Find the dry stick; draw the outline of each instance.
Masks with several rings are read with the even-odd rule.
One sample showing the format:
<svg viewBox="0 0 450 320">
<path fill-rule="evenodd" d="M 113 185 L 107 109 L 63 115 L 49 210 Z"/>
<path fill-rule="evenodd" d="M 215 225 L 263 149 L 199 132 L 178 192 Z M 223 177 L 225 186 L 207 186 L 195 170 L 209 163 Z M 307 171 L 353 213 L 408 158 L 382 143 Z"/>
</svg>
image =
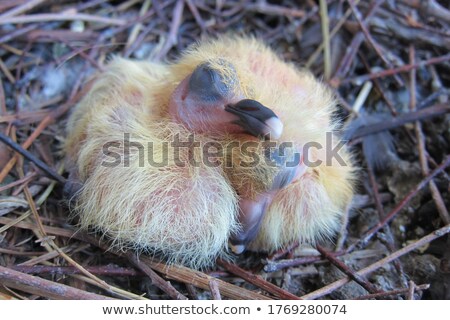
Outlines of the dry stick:
<svg viewBox="0 0 450 320">
<path fill-rule="evenodd" d="M 444 62 L 450 60 L 450 54 L 446 54 L 446 55 L 435 57 L 413 64 L 404 65 L 400 67 L 381 71 L 380 72 L 372 73 L 365 75 L 344 79 L 341 82 L 341 84 L 352 83 L 359 84 L 374 79 L 379 78 L 396 75 L 396 74 L 401 73 L 408 72 L 412 69 L 416 69 L 425 66 Z"/>
<path fill-rule="evenodd" d="M 66 183 L 66 179 L 60 175 L 54 170 L 45 163 L 39 159 L 34 155 L 15 142 L 9 137 L 0 132 L 0 141 L 6 144 L 12 149 L 20 154 L 36 165 L 40 169 L 50 178 L 57 181 L 63 185 Z"/>
<path fill-rule="evenodd" d="M 54 250 L 38 256 L 37 256 L 19 264 L 19 266 L 30 267 L 34 266 L 38 264 L 41 264 L 55 258 L 59 256 L 59 255 L 58 251 Z M 73 251 L 73 246 L 66 246 L 68 247 L 63 247 L 59 249 L 64 252 L 68 252 Z M 23 272 L 20 270 L 16 270 L 21 272 Z"/>
<path fill-rule="evenodd" d="M 213 300 L 222 300 L 220 293 L 218 284 L 216 280 L 217 279 L 211 279 L 209 282 L 209 286 L 210 290 Z"/>
<path fill-rule="evenodd" d="M 406 298 L 407 296 L 407 300 L 414 300 L 414 295 L 416 288 L 416 287 L 415 283 L 411 280 L 409 282 L 409 286 L 408 290 L 409 289 Z"/>
<path fill-rule="evenodd" d="M 334 77 L 330 80 L 330 84 L 335 87 L 338 87 L 341 82 L 342 78 L 346 77 L 351 65 L 353 62 L 355 57 L 358 52 L 359 48 L 364 40 L 364 35 L 362 32 L 358 32 L 353 38 L 344 56 L 340 61 L 338 69 L 335 73 Z M 383 1 L 384 0 L 376 0 L 367 13 L 363 21 L 365 22 L 369 21 Z"/>
<path fill-rule="evenodd" d="M 64 39 L 59 37 L 55 37 L 54 40 L 57 40 L 63 43 L 72 50 L 71 58 L 79 54 L 82 58 L 88 62 L 95 68 L 102 72 L 106 70 L 94 59 L 85 53 L 86 48 L 76 48 L 68 41 Z"/>
<path fill-rule="evenodd" d="M 188 5 L 189 9 L 194 17 L 195 20 L 198 25 L 202 31 L 203 32 L 205 32 L 207 30 L 206 25 L 201 16 L 198 10 L 196 5 L 191 1 L 193 0 L 185 0 L 186 4 Z"/>
<path fill-rule="evenodd" d="M 141 261 L 137 255 L 133 252 L 128 252 L 124 254 L 128 259 L 132 263 L 149 277 L 152 283 L 159 288 L 169 295 L 172 299 L 183 300 L 188 300 L 188 298 L 175 289 L 170 283 L 171 282 L 166 281 L 157 274 L 148 266 Z"/>
<path fill-rule="evenodd" d="M 264 1 L 257 1 L 257 3 L 246 6 L 245 9 L 248 11 L 256 11 L 256 12 L 268 15 L 277 15 L 289 17 L 295 17 L 300 18 L 305 16 L 306 12 L 303 10 L 288 8 L 282 6 L 269 4 Z"/>
<path fill-rule="evenodd" d="M 331 31 L 329 36 L 331 42 L 331 40 L 337 33 L 340 30 L 351 14 L 351 10 L 349 9 L 348 8 L 342 18 L 340 18 L 336 25 L 335 25 Z M 323 50 L 324 46 L 324 42 L 322 42 L 316 49 L 313 54 L 310 55 L 305 65 L 306 68 L 310 69 L 313 63 L 316 61 L 320 54 Z M 356 3 L 359 3 L 360 0 L 356 0 Z"/>
<path fill-rule="evenodd" d="M 417 140 L 419 155 L 419 160 L 421 167 L 423 176 L 428 175 L 430 170 L 428 164 L 426 156 L 427 152 L 425 145 L 425 138 L 422 130 L 422 126 L 420 122 L 416 120 L 415 125 L 415 131 Z M 450 224 L 450 216 L 443 199 L 441 194 L 435 183 L 432 179 L 429 184 L 430 189 L 432 196 L 437 208 L 439 215 L 444 224 Z M 416 111 L 416 70 L 412 69 L 410 72 L 410 108 L 411 112 Z M 412 44 L 410 47 L 410 64 L 414 64 L 415 60 L 415 50 Z"/>
<path fill-rule="evenodd" d="M 450 233 L 450 224 L 435 231 L 413 243 L 410 244 L 403 248 L 380 260 L 375 263 L 368 266 L 358 271 L 357 274 L 361 276 L 364 276 L 374 271 L 388 263 L 412 251 L 425 245 L 438 238 Z M 336 281 L 322 288 L 307 294 L 300 298 L 307 299 L 316 299 L 328 294 L 339 288 L 352 280 L 347 277 Z"/>
<path fill-rule="evenodd" d="M 68 111 L 71 106 L 85 93 L 82 90 L 78 95 L 77 92 L 81 84 L 82 75 L 81 75 L 75 84 L 71 93 L 68 101 L 47 115 L 39 124 L 30 136 L 26 140 L 21 146 L 25 150 L 29 148 L 33 142 L 42 132 L 42 131 L 56 119 Z M 4 180 L 14 166 L 18 158 L 17 154 L 12 158 L 11 158 L 1 171 L 0 174 L 0 183 Z"/>
<path fill-rule="evenodd" d="M 38 265 L 29 266 L 21 265 L 14 265 L 9 267 L 16 271 L 28 274 L 43 274 L 58 275 L 62 275 L 81 274 L 80 270 L 74 267 L 60 266 Z M 86 267 L 86 269 L 93 274 L 97 275 L 110 276 L 128 276 L 132 277 L 139 276 L 143 276 L 144 274 L 136 269 L 119 267 L 115 266 L 107 265 L 105 266 L 98 266 Z M 21 255 L 25 255 L 27 256 L 41 254 L 38 252 L 17 252 Z M 4 253 L 13 254 L 18 254 L 14 252 L 3 251 L 0 247 L 0 252 Z"/>
<path fill-rule="evenodd" d="M 137 18 L 135 23 L 141 23 L 145 21 L 148 22 L 146 26 L 140 33 L 136 38 L 137 39 L 127 47 L 123 55 L 125 57 L 129 57 L 136 49 L 140 47 L 143 42 L 145 41 L 146 37 L 149 33 L 154 31 L 155 27 L 158 24 L 157 19 L 150 19 L 155 14 L 156 10 L 155 11 L 156 5 L 150 9 L 143 15 Z M 162 9 L 171 5 L 171 1 L 167 1 L 161 4 L 161 9 Z M 121 27 L 117 29 L 123 29 L 122 31 L 128 28 Z"/>
<path fill-rule="evenodd" d="M 199 300 L 199 298 L 197 290 L 193 285 L 186 283 L 185 285 L 188 292 L 189 297 L 193 300 Z"/>
<path fill-rule="evenodd" d="M 265 262 L 266 264 L 264 267 L 264 271 L 267 272 L 274 272 L 283 269 L 304 264 L 308 264 L 320 261 L 323 259 L 319 256 L 309 256 L 307 257 L 302 257 L 298 258 L 281 260 L 277 261 L 272 261 L 268 260 Z M 336 255 L 336 256 L 344 254 L 346 252 L 342 252 L 342 253 Z"/>
<path fill-rule="evenodd" d="M 62 299 L 79 300 L 83 299 L 102 300 L 108 300 L 113 298 L 84 291 L 62 284 L 57 283 L 34 276 L 23 273 L 1 266 L 0 267 L 0 283 L 5 286 L 26 292 L 40 296 L 53 299 Z"/>
<path fill-rule="evenodd" d="M 372 124 L 363 127 L 355 132 L 352 136 L 352 140 L 360 138 L 364 136 L 399 127 L 407 123 L 416 121 L 420 120 L 420 121 L 450 113 L 450 106 L 446 104 L 437 104 L 437 105 L 420 110 L 419 111 L 402 114 L 392 119 L 382 121 Z"/>
<path fill-rule="evenodd" d="M 7 114 L 6 103 L 5 95 L 3 86 L 3 82 L 1 78 L 0 79 L 0 115 L 5 115 Z"/>
<path fill-rule="evenodd" d="M 217 262 L 228 271 L 236 275 L 258 287 L 272 294 L 281 299 L 286 300 L 297 300 L 301 298 L 263 279 L 259 276 L 249 272 L 235 265 L 225 261 L 220 258 Z"/>
<path fill-rule="evenodd" d="M 367 241 L 390 221 L 394 218 L 397 213 L 401 211 L 412 198 L 416 196 L 419 191 L 425 187 L 428 183 L 448 166 L 450 165 L 450 154 L 444 159 L 443 163 L 427 176 L 404 198 L 385 218 L 373 227 L 366 232 L 361 238 L 361 239 L 352 245 L 347 249 L 347 253 L 351 251 L 357 246 L 362 243 L 367 243 Z"/>
<path fill-rule="evenodd" d="M 153 269 L 163 274 L 168 278 L 185 283 L 191 284 L 205 290 L 209 290 L 209 283 L 213 278 L 217 282 L 220 291 L 222 295 L 233 299 L 258 300 L 272 300 L 271 298 L 263 295 L 228 283 L 210 276 L 201 272 L 190 269 L 182 266 L 174 265 L 169 266 L 149 257 L 141 257 L 141 260 L 148 264 Z"/>
<path fill-rule="evenodd" d="M 388 68 L 393 68 L 392 64 L 390 62 L 384 55 L 381 49 L 378 45 L 375 40 L 372 36 L 367 28 L 365 23 L 361 18 L 361 14 L 354 2 L 354 0 L 347 0 L 354 15 L 360 27 L 360 28 L 369 44 L 374 50 L 379 57 Z M 395 79 L 398 84 L 398 85 L 403 86 L 404 84 L 403 80 L 399 77 L 395 75 Z"/>
<path fill-rule="evenodd" d="M 410 288 L 403 288 L 405 289 L 400 289 L 396 290 L 388 291 L 382 293 L 378 293 L 367 295 L 361 296 L 354 299 L 356 300 L 363 300 L 381 298 L 385 298 L 390 296 L 402 294 L 406 294 L 409 292 Z M 416 285 L 415 288 L 416 291 L 421 291 L 429 289 L 430 285 L 428 284 L 424 284 L 420 285 Z"/>
<path fill-rule="evenodd" d="M 277 260 L 289 253 L 291 252 L 299 246 L 299 241 L 294 241 L 293 243 L 289 245 L 285 248 L 283 248 L 277 251 L 268 258 L 267 261 L 272 261 Z"/>
<path fill-rule="evenodd" d="M 51 237 L 48 236 L 37 211 L 37 208 L 31 193 L 25 184 L 24 190 L 25 196 L 28 203 L 31 211 L 34 217 L 37 224 L 37 229 L 32 229 L 38 237 L 38 241 L 50 252 L 55 251 L 63 258 L 69 263 L 80 270 L 80 272 L 91 278 L 96 285 L 108 291 L 113 292 L 112 288 L 104 281 L 95 276 L 90 273 L 70 257 L 60 248 L 56 244 Z M 24 176 L 22 165 L 20 165 L 18 169 L 20 178 Z"/>
<path fill-rule="evenodd" d="M 380 291 L 376 287 L 365 279 L 365 277 L 358 274 L 333 255 L 328 252 L 322 246 L 318 245 L 316 247 L 319 252 L 328 260 L 345 274 L 353 280 L 359 284 L 370 293 L 383 293 Z"/>
<path fill-rule="evenodd" d="M 10 10 L 0 15 L 0 19 L 15 16 L 19 14 L 23 13 L 32 9 L 38 5 L 39 5 L 47 1 L 48 0 L 31 0 L 21 5 L 17 6 L 13 9 Z"/>
<path fill-rule="evenodd" d="M 1 248 L 0 249 L 0 253 L 4 254 L 22 256 L 27 256 L 25 257 L 32 256 L 38 256 L 48 253 L 45 251 L 39 251 L 41 252 L 35 251 L 17 251 L 9 249 Z M 22 270 L 18 270 L 14 268 L 15 270 L 21 272 L 25 272 Z M 27 273 L 26 271 L 25 273 Z"/>
<path fill-rule="evenodd" d="M 190 284 L 208 291 L 209 288 L 209 281 L 214 278 L 204 273 L 180 266 L 173 265 L 169 266 L 152 258 L 140 256 L 140 260 L 146 263 L 153 269 L 163 274 L 167 277 L 184 283 Z M 122 253 L 111 250 L 107 245 L 103 244 L 97 239 L 82 232 L 81 231 L 75 232 L 71 230 L 48 226 L 44 226 L 46 233 L 87 242 L 93 245 L 118 256 L 122 256 Z M 222 295 L 234 299 L 270 300 L 270 298 L 252 291 L 236 286 L 217 279 Z M 20 228 L 32 230 L 36 228 L 35 224 L 27 222 L 18 222 L 13 226 Z M 4 217 L 0 217 L 0 224 L 8 224 L 14 220 L 12 219 Z"/>
<path fill-rule="evenodd" d="M 27 33 L 32 30 L 36 29 L 38 26 L 38 24 L 32 24 L 30 25 L 29 25 L 20 29 L 15 30 L 7 33 L 1 37 L 0 38 L 0 43 L 5 43 L 22 35 Z"/>
<path fill-rule="evenodd" d="M 3 73 L 10 83 L 14 85 L 16 82 L 13 75 L 12 75 L 10 71 L 3 61 L 4 60 L 0 59 L 0 70 Z"/>
<path fill-rule="evenodd" d="M 347 74 L 352 64 L 355 60 L 355 57 L 360 47 L 364 40 L 364 35 L 360 32 L 355 35 L 350 43 L 347 48 L 345 54 L 340 61 L 332 79 L 329 80 L 330 85 L 335 88 L 337 88 L 342 84 L 342 80 Z"/>
<path fill-rule="evenodd" d="M 40 121 L 52 112 L 48 110 L 38 110 L 36 111 L 29 111 L 19 112 L 12 114 L 0 115 L 0 123 L 10 123 L 8 124 L 14 123 L 14 125 L 18 127 L 32 123 L 35 123 Z M 58 102 L 60 101 L 55 101 Z"/>
<path fill-rule="evenodd" d="M 125 46 L 124 50 L 128 50 L 131 45 L 131 44 L 135 42 L 136 38 L 140 31 L 142 27 L 142 23 L 136 23 L 133 27 L 127 39 L 127 42 Z M 145 13 L 149 11 L 149 8 L 151 4 L 151 0 L 145 0 L 141 8 L 139 13 L 139 17 L 141 17 L 146 14 Z"/>
<path fill-rule="evenodd" d="M 395 109 L 394 105 L 393 104 L 388 98 L 385 91 L 382 87 L 380 83 L 379 79 L 374 79 L 373 82 L 375 88 L 378 93 L 382 98 L 388 107 L 391 114 L 394 117 L 398 115 L 398 113 Z M 360 54 L 359 53 L 359 57 L 364 65 L 366 69 L 366 70 L 370 72 L 371 68 L 371 66 L 368 62 L 364 55 Z"/>
<path fill-rule="evenodd" d="M 46 13 L 44 14 L 37 14 L 0 18 L 0 25 L 9 24 L 13 24 L 32 23 L 37 22 L 60 21 L 77 21 L 79 20 L 88 22 L 101 23 L 109 25 L 113 25 L 124 26 L 127 22 L 126 20 L 114 18 L 110 18 L 99 16 L 87 14 L 75 13 L 74 14 L 68 13 Z"/>
<path fill-rule="evenodd" d="M 27 1 L 25 0 L 4 0 L 0 1 L 0 13 L 3 12 L 4 12 L 18 5 L 22 4 Z"/>
<path fill-rule="evenodd" d="M 35 130 L 34 131 L 21 146 L 24 150 L 28 149 L 31 145 L 32 143 L 40 134 L 53 120 L 54 119 L 50 116 L 52 115 L 47 115 L 39 124 Z M 1 171 L 0 174 L 0 184 L 8 174 L 15 164 L 18 158 L 18 157 L 17 153 L 13 158 L 11 158 Z"/>
<path fill-rule="evenodd" d="M 98 287 L 100 282 L 104 282 L 96 277 L 92 275 L 81 266 L 79 265 L 69 257 L 57 247 L 56 246 L 55 251 L 55 255 L 61 255 L 70 263 L 77 268 L 80 272 L 89 276 L 82 278 L 85 282 L 89 283 Z M 145 299 L 140 296 L 127 292 L 119 288 L 110 286 L 105 282 L 105 286 L 99 286 L 102 287 L 108 287 L 104 290 L 106 290 L 110 292 L 123 298 L 140 299 Z M 73 231 L 68 230 L 59 228 L 55 228 L 46 226 L 43 226 L 46 234 L 50 234 L 61 235 L 70 238 L 78 238 Z M 34 230 L 38 227 L 34 224 L 25 222 L 20 222 L 18 223 L 14 223 L 14 226 L 30 230 Z M 0 217 L 4 221 L 0 221 L 0 223 L 8 224 L 10 225 L 15 220 Z M 31 263 L 30 259 L 27 263 Z M 36 261 L 40 259 L 34 259 Z M 74 277 L 78 277 L 75 274 Z"/>
<path fill-rule="evenodd" d="M 28 187 L 25 184 L 24 192 L 26 198 L 34 217 L 38 227 L 37 234 L 39 236 L 39 240 L 50 252 L 54 250 L 71 265 L 79 269 L 81 273 L 93 280 L 96 284 L 99 287 L 110 292 L 113 292 L 112 288 L 104 281 L 92 274 L 74 260 L 69 256 L 54 242 L 52 238 L 48 236 L 43 225 L 38 212 L 37 211 L 36 205 L 31 194 Z M 20 166 L 19 170 L 19 174 L 23 177 L 23 170 Z"/>
<path fill-rule="evenodd" d="M 177 35 L 183 19 L 184 1 L 182 0 L 177 0 L 172 16 L 172 21 L 170 27 L 169 34 L 165 43 L 162 49 L 158 53 L 155 58 L 158 60 L 167 55 L 170 50 L 177 42 Z"/>
<path fill-rule="evenodd" d="M 335 248 L 334 252 L 341 251 L 347 239 L 348 233 L 348 227 L 349 221 L 350 209 L 353 208 L 351 203 L 349 203 L 345 208 L 342 216 L 340 220 L 340 228 L 336 242 Z"/>
<path fill-rule="evenodd" d="M 375 174 L 372 167 L 368 165 L 367 169 L 370 183 L 372 187 L 375 203 L 379 218 L 381 220 L 385 217 L 385 213 L 379 193 L 378 186 L 376 182 Z M 385 245 L 391 254 L 396 249 L 393 240 L 392 231 L 389 225 L 384 226 L 386 237 Z M 394 265 L 402 280 L 405 280 L 402 264 L 398 261 L 394 261 Z"/>
<path fill-rule="evenodd" d="M 320 10 L 321 23 L 323 42 L 322 40 L 323 45 L 324 57 L 324 79 L 327 81 L 331 78 L 331 63 L 330 40 L 329 26 L 328 13 L 328 9 L 326 0 L 319 0 Z"/>
<path fill-rule="evenodd" d="M 436 18 L 441 19 L 450 24 L 450 11 L 444 7 L 439 4 L 436 0 L 430 0 L 426 1 L 420 0 L 399 0 L 402 2 L 416 9 L 426 16 L 430 15 Z"/>
</svg>

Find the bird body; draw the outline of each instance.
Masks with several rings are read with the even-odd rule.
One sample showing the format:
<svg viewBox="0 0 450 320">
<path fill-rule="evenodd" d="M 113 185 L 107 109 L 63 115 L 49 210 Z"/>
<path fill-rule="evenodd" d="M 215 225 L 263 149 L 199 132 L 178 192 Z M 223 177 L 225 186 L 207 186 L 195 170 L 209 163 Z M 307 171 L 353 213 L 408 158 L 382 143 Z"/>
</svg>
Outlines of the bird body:
<svg viewBox="0 0 450 320">
<path fill-rule="evenodd" d="M 332 93 L 309 73 L 284 62 L 262 43 L 254 39 L 229 36 L 201 42 L 190 47 L 175 64 L 164 64 L 115 58 L 92 82 L 92 86 L 71 114 L 67 126 L 68 135 L 65 147 L 71 182 L 79 187 L 74 190 L 74 209 L 83 228 L 93 227 L 111 238 L 118 247 L 138 249 L 160 254 L 170 262 L 201 268 L 212 264 L 216 257 L 229 255 L 228 241 L 236 253 L 246 249 L 257 251 L 274 251 L 295 241 L 308 242 L 332 235 L 339 225 L 340 216 L 352 197 L 353 168 L 349 152 L 342 148 L 338 154 L 344 162 L 327 158 L 327 152 L 339 143 L 339 139 L 328 141 L 334 134 L 336 124 L 330 118 L 336 107 Z M 306 148 L 312 141 L 317 148 Z"/>
</svg>

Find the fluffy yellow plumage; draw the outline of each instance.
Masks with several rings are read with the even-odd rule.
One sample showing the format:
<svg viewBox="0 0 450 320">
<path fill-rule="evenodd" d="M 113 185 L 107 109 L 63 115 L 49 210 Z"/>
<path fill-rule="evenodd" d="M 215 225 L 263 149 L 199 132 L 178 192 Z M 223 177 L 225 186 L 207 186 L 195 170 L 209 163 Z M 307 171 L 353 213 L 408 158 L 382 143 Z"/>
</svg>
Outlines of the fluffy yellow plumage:
<svg viewBox="0 0 450 320">
<path fill-rule="evenodd" d="M 80 226 L 84 228 L 93 227 L 111 238 L 121 248 L 129 247 L 161 254 L 170 262 L 201 268 L 212 264 L 216 257 L 228 255 L 228 241 L 232 235 L 242 231 L 242 220 L 239 215 L 240 201 L 244 196 L 252 200 L 262 194 L 270 194 L 270 200 L 264 210 L 256 238 L 251 240 L 247 247 L 256 251 L 274 251 L 294 241 L 311 242 L 318 238 L 332 235 L 338 227 L 341 214 L 351 198 L 353 170 L 348 152 L 342 149 L 339 153 L 346 165 L 334 159 L 327 159 L 327 133 L 336 130 L 330 114 L 335 110 L 335 102 L 330 91 L 310 74 L 282 61 L 268 48 L 254 39 L 234 37 L 223 37 L 193 45 L 175 64 L 160 64 L 116 58 L 108 65 L 106 71 L 97 75 L 87 94 L 77 106 L 69 119 L 66 149 L 71 181 L 80 183 L 81 187 L 74 196 L 74 210 L 79 216 Z M 254 167 L 244 168 L 238 164 L 248 156 L 234 149 L 219 165 L 209 165 L 204 161 L 205 151 L 201 148 L 181 148 L 177 157 L 173 152 L 171 143 L 180 137 L 186 142 L 190 134 L 195 133 L 195 141 L 204 144 L 227 146 L 234 142 L 256 141 L 255 153 L 264 159 L 266 153 L 260 139 L 244 132 L 234 132 L 234 127 L 210 125 L 208 110 L 194 110 L 201 119 L 194 125 L 180 116 L 174 117 L 171 110 L 175 93 L 198 67 L 205 63 L 221 76 L 226 96 L 255 100 L 273 111 L 283 123 L 282 135 L 275 140 L 279 142 L 293 142 L 294 149 L 301 150 L 309 142 L 319 143 L 323 148 L 311 148 L 308 155 L 310 161 L 322 160 L 322 165 L 309 167 L 288 185 L 276 190 L 270 189 L 282 169 L 261 163 Z M 124 149 L 124 133 L 129 134 L 130 152 L 126 153 Z M 164 167 L 149 163 L 150 157 L 156 164 L 166 160 Z M 120 156 L 120 165 L 114 164 L 114 155 Z M 139 150 L 138 143 L 146 148 L 144 153 Z M 198 160 L 196 165 L 192 165 L 192 160 Z M 180 158 L 185 165 L 179 166 Z"/>
</svg>

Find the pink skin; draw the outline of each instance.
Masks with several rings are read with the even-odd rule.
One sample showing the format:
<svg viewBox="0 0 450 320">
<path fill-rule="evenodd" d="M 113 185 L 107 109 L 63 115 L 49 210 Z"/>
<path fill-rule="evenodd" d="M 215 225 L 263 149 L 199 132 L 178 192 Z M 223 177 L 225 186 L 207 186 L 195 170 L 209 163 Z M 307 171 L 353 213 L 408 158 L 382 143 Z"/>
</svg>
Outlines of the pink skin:
<svg viewBox="0 0 450 320">
<path fill-rule="evenodd" d="M 254 140 L 255 136 L 249 135 L 244 123 L 236 124 L 240 119 L 237 115 L 225 110 L 226 105 L 233 105 L 246 98 L 242 95 L 238 96 L 230 95 L 212 99 L 209 101 L 203 101 L 195 93 L 189 91 L 189 82 L 191 75 L 182 80 L 174 91 L 170 99 L 168 111 L 172 119 L 183 124 L 189 129 L 197 133 L 223 133 L 244 134 L 248 135 L 249 140 Z M 241 253 L 245 250 L 246 244 L 255 238 L 259 230 L 262 219 L 264 215 L 278 191 L 287 185 L 278 186 L 274 184 L 271 189 L 253 199 L 250 195 L 240 194 L 239 207 L 240 209 L 239 218 L 242 228 L 239 233 L 232 236 L 230 240 L 232 250 L 237 254 Z M 283 126 L 278 117 L 274 116 L 267 119 L 263 122 L 257 122 L 258 126 L 258 130 L 261 130 L 263 136 L 269 133 L 271 138 L 278 139 L 281 135 Z M 295 168 L 280 168 L 280 178 L 286 177 L 288 184 L 295 182 L 303 175 L 307 169 L 302 158 L 300 162 Z M 243 110 L 246 111 L 245 105 Z M 291 170 L 295 170 L 294 174 Z"/>
<path fill-rule="evenodd" d="M 230 247 L 235 254 L 241 254 L 246 248 L 246 244 L 253 240 L 257 236 L 261 223 L 266 211 L 270 206 L 277 193 L 285 186 L 275 186 L 270 190 L 259 195 L 254 200 L 248 195 L 242 194 L 239 203 L 239 207 L 240 209 L 239 218 L 242 228 L 238 234 L 233 235 L 230 241 Z M 302 158 L 297 166 L 291 169 L 283 169 L 285 170 L 295 170 L 292 180 L 288 184 L 296 182 L 306 171 L 306 166 Z M 278 174 L 283 174 L 283 170 L 282 171 Z"/>
<path fill-rule="evenodd" d="M 213 104 L 206 102 L 200 101 L 188 93 L 188 83 L 191 76 L 187 76 L 176 88 L 171 97 L 169 105 L 169 113 L 173 119 L 184 124 L 189 129 L 197 133 L 216 132 L 244 133 L 243 128 L 231 122 L 238 120 L 238 118 L 234 115 L 225 111 L 225 107 L 226 103 L 232 103 L 240 100 L 239 98 L 231 99 L 228 101 L 221 101 Z"/>
<path fill-rule="evenodd" d="M 233 122 L 239 121 L 239 117 L 229 112 L 225 111 L 225 105 L 234 104 L 243 99 L 243 95 L 228 97 L 212 102 L 202 101 L 189 92 L 188 87 L 190 76 L 188 76 L 180 83 L 174 91 L 170 99 L 168 111 L 173 120 L 183 123 L 189 129 L 198 133 L 219 133 L 223 132 L 240 134 L 248 132 L 241 126 Z M 262 135 L 270 134 L 272 138 L 277 139 L 281 136 L 282 130 L 282 123 L 277 119 L 269 118 L 266 122 L 265 132 Z"/>
</svg>

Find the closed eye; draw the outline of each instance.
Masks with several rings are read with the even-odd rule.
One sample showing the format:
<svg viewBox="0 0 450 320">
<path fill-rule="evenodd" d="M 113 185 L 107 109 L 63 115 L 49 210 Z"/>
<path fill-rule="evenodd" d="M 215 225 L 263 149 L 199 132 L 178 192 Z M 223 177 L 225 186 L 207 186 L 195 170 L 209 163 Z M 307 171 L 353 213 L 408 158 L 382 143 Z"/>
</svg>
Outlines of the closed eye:
<svg viewBox="0 0 450 320">
<path fill-rule="evenodd" d="M 260 109 L 256 107 L 246 106 L 240 106 L 239 109 L 243 111 L 259 111 Z"/>
</svg>

